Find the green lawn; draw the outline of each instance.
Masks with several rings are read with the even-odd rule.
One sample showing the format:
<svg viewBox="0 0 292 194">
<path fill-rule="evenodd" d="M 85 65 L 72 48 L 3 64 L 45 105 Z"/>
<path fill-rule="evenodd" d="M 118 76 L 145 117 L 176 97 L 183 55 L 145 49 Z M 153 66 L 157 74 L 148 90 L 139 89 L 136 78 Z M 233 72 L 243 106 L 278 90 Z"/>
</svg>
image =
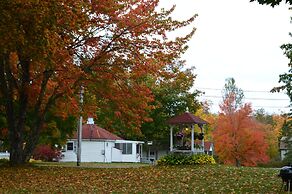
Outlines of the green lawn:
<svg viewBox="0 0 292 194">
<path fill-rule="evenodd" d="M 113 168 L 104 168 L 106 165 L 101 168 L 81 167 L 72 167 L 68 164 L 66 167 L 62 166 L 43 166 L 19 167 L 15 168 L 0 166 L 0 193 L 278 193 L 282 182 L 277 176 L 279 170 L 275 169 L 259 168 L 240 168 L 216 165 L 210 166 L 187 166 L 165 167 L 149 166 L 132 168 L 117 167 Z"/>
</svg>

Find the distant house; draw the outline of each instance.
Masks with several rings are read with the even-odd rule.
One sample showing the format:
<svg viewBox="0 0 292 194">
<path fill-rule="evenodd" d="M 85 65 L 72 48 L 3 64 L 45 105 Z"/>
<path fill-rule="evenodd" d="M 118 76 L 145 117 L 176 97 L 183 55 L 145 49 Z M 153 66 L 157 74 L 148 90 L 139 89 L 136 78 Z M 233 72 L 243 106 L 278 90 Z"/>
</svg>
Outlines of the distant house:
<svg viewBox="0 0 292 194">
<path fill-rule="evenodd" d="M 11 154 L 7 151 L 3 152 L 0 152 L 0 159 L 9 159 L 10 155 Z"/>
<path fill-rule="evenodd" d="M 88 118 L 87 124 L 83 125 L 82 130 L 81 155 L 81 162 L 103 162 L 107 163 L 116 162 L 140 162 L 142 155 L 142 146 L 143 142 L 139 141 L 125 140 L 110 132 L 94 124 L 93 118 Z M 77 161 L 77 135 L 75 134 L 73 138 L 67 140 L 67 143 L 63 150 L 61 162 Z"/>
<path fill-rule="evenodd" d="M 8 151 L 7 152 L 7 147 L 2 146 L 4 145 L 4 143 L 0 138 L 0 159 L 9 159 L 10 155 Z"/>
<path fill-rule="evenodd" d="M 280 147 L 279 145 L 280 149 L 279 147 L 280 153 L 280 157 L 282 161 L 285 157 L 286 153 L 288 153 L 288 146 L 286 142 L 287 137 L 283 136 L 280 140 Z M 288 141 L 292 141 L 292 137 L 291 139 Z"/>
</svg>

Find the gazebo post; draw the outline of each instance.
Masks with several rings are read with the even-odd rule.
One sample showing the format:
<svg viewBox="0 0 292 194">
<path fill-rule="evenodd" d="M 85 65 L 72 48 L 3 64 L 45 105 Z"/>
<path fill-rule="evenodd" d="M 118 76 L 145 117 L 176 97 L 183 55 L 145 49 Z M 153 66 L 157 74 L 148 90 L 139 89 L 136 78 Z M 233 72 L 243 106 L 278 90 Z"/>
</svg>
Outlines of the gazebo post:
<svg viewBox="0 0 292 194">
<path fill-rule="evenodd" d="M 173 126 L 171 126 L 170 129 L 170 152 L 174 151 L 173 150 Z"/>
<path fill-rule="evenodd" d="M 191 150 L 193 154 L 195 150 L 194 149 L 194 126 L 192 123 L 191 128 Z"/>
</svg>

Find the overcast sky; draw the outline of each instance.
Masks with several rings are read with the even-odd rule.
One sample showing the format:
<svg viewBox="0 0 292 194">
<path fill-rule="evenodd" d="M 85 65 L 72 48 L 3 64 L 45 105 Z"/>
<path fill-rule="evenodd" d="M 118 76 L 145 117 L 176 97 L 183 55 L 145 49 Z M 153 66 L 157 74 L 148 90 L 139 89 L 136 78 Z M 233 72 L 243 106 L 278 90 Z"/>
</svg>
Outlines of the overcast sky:
<svg viewBox="0 0 292 194">
<path fill-rule="evenodd" d="M 290 21 L 292 10 L 288 11 L 289 5 L 282 4 L 274 8 L 256 3 L 256 2 L 251 3 L 247 0 L 162 0 L 161 6 L 168 8 L 175 4 L 177 6 L 173 17 L 177 19 L 185 19 L 196 13 L 199 15 L 194 23 L 197 30 L 193 38 L 189 43 L 189 49 L 184 56 L 188 65 L 196 67 L 195 73 L 197 76 L 194 87 L 205 92 L 201 99 L 213 101 L 212 112 L 218 112 L 219 108 L 218 104 L 222 101 L 221 94 L 221 89 L 224 87 L 225 79 L 229 77 L 235 78 L 237 86 L 245 91 L 245 102 L 251 102 L 254 109 L 264 108 L 268 113 L 276 113 L 287 112 L 289 103 L 288 97 L 284 94 L 272 94 L 263 91 L 270 91 L 273 87 L 278 85 L 279 74 L 287 72 L 288 68 L 287 64 L 289 60 L 283 55 L 283 51 L 280 48 L 281 45 L 290 41 L 289 32 L 292 32 L 292 25 Z"/>
</svg>

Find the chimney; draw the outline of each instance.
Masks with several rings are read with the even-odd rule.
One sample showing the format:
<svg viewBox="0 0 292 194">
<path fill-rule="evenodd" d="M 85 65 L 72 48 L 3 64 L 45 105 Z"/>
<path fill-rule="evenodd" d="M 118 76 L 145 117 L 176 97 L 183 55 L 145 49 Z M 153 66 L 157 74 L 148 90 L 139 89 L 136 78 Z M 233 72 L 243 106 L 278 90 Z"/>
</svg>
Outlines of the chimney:
<svg viewBox="0 0 292 194">
<path fill-rule="evenodd" d="M 93 118 L 88 118 L 87 123 L 88 124 L 92 124 L 93 126 L 94 122 Z"/>
</svg>

